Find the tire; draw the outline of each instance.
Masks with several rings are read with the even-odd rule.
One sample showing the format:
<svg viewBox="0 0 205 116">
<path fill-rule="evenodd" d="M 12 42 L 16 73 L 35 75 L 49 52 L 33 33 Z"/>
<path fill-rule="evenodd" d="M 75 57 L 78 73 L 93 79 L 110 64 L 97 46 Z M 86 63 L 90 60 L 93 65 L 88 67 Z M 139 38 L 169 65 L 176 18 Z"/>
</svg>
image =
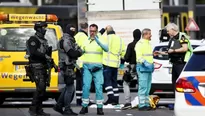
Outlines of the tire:
<svg viewBox="0 0 205 116">
<path fill-rule="evenodd" d="M 57 96 L 54 98 L 57 103 L 59 96 Z"/>
<path fill-rule="evenodd" d="M 4 102 L 6 98 L 4 96 L 0 96 L 0 104 L 1 106 Z"/>
</svg>

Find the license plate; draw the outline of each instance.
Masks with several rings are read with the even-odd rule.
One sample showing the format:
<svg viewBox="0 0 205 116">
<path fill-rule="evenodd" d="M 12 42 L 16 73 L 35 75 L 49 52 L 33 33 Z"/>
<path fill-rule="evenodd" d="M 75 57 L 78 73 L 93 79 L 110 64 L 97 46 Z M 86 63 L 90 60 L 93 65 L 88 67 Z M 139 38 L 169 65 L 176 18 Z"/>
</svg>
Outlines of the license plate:
<svg viewBox="0 0 205 116">
<path fill-rule="evenodd" d="M 168 71 L 169 74 L 172 74 L 172 68 L 169 68 Z"/>
</svg>

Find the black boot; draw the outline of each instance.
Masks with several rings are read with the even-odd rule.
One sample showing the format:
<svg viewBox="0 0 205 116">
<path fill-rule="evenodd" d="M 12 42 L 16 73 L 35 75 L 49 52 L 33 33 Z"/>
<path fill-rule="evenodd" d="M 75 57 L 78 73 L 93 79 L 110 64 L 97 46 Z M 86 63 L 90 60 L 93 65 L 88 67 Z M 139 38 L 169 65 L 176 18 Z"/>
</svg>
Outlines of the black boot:
<svg viewBox="0 0 205 116">
<path fill-rule="evenodd" d="M 112 104 L 112 100 L 108 97 L 107 101 L 103 104 L 105 105 Z"/>
<path fill-rule="evenodd" d="M 104 115 L 103 108 L 97 108 L 97 115 Z"/>
<path fill-rule="evenodd" d="M 80 114 L 83 114 L 88 113 L 88 107 L 82 107 L 81 112 L 80 110 Z"/>
<path fill-rule="evenodd" d="M 49 113 L 45 113 L 42 109 L 38 111 L 37 112 L 37 116 L 50 116 L 50 114 Z"/>
<path fill-rule="evenodd" d="M 113 105 L 117 105 L 118 104 L 117 101 L 110 98 L 108 98 L 108 100 L 103 104 L 105 105 L 112 104 Z"/>
<path fill-rule="evenodd" d="M 32 106 L 30 107 L 28 113 L 29 111 L 30 116 L 37 116 L 36 107 Z"/>
<path fill-rule="evenodd" d="M 59 113 L 62 114 L 63 114 L 62 106 L 61 108 L 60 106 L 56 104 L 53 108 L 53 110 L 54 110 Z"/>
<path fill-rule="evenodd" d="M 92 106 L 90 105 L 96 104 L 94 102 L 90 101 L 89 102 L 88 106 Z"/>
<path fill-rule="evenodd" d="M 65 112 L 64 110 L 63 115 L 75 116 L 79 115 L 76 113 L 72 111 L 74 110 L 70 109 L 65 109 Z"/>
</svg>

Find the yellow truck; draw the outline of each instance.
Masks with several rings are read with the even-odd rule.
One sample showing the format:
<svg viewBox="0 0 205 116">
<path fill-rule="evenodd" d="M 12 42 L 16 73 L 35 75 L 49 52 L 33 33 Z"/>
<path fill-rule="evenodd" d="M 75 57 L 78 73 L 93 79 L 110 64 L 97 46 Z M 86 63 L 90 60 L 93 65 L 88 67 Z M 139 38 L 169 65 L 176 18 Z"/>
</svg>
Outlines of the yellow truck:
<svg viewBox="0 0 205 116">
<path fill-rule="evenodd" d="M 52 57 L 57 65 L 58 63 L 58 57 L 57 44 L 58 40 L 62 37 L 63 33 L 61 27 L 57 24 L 58 16 L 51 14 L 0 14 L 0 104 L 3 104 L 6 98 L 14 98 L 19 97 L 21 98 L 32 97 L 32 94 L 35 90 L 35 83 L 32 83 L 26 75 L 24 66 L 28 64 L 28 60 L 24 57 L 26 53 L 26 40 L 28 40 L 30 36 L 34 35 L 35 31 L 33 28 L 34 26 L 34 22 L 39 21 L 44 21 L 48 22 L 48 28 L 45 37 L 48 41 L 49 45 L 52 46 L 53 52 Z M 59 95 L 62 88 L 59 87 L 59 81 L 58 77 L 60 71 L 56 73 L 52 68 L 51 76 L 50 87 L 47 88 L 47 92 L 46 97 L 49 98 L 58 98 Z"/>
</svg>

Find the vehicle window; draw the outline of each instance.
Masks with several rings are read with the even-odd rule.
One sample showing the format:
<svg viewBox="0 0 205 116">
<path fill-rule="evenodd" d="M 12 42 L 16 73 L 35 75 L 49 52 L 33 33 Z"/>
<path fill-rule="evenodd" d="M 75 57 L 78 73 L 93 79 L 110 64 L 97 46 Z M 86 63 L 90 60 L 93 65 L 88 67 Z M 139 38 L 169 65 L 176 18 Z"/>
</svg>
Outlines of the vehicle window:
<svg viewBox="0 0 205 116">
<path fill-rule="evenodd" d="M 163 52 L 168 51 L 168 47 L 166 46 L 156 46 L 154 49 L 154 51 L 159 51 Z M 153 57 L 155 58 L 153 59 L 164 60 L 169 60 L 169 59 L 168 55 L 158 55 Z"/>
<path fill-rule="evenodd" d="M 200 45 L 192 45 L 193 50 L 194 49 Z"/>
<path fill-rule="evenodd" d="M 205 59 L 204 61 L 205 57 L 205 52 L 197 52 L 193 53 L 193 54 L 187 64 L 184 69 L 184 71 L 205 71 Z"/>
<path fill-rule="evenodd" d="M 35 30 L 32 28 L 3 28 L 5 29 L 0 29 L 0 51 L 25 51 L 26 49 L 26 42 L 29 38 L 31 36 L 35 34 Z M 57 48 L 57 39 L 55 30 L 53 29 L 48 28 L 46 33 L 45 37 L 48 41 L 48 43 L 51 47 L 52 45 L 53 50 L 56 50 Z"/>
<path fill-rule="evenodd" d="M 168 47 L 166 46 L 156 46 L 154 49 L 154 51 L 162 51 L 163 52 L 168 51 Z M 157 55 L 159 56 L 154 56 L 154 59 L 163 60 L 169 60 L 169 56 L 167 55 Z M 200 45 L 192 45 L 193 49 L 194 49 Z"/>
</svg>

